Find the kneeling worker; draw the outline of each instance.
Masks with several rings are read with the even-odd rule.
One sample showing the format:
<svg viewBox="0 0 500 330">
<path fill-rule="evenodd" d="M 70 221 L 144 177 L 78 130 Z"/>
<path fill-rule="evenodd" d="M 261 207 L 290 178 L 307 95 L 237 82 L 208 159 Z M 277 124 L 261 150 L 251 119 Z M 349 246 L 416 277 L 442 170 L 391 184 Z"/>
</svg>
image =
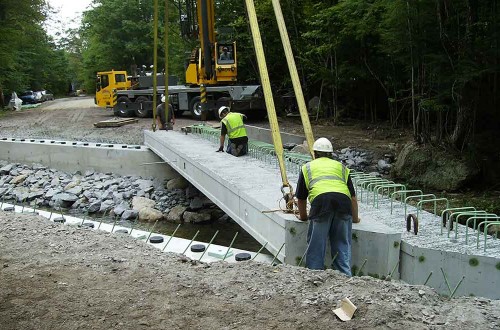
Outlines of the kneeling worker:
<svg viewBox="0 0 500 330">
<path fill-rule="evenodd" d="M 352 223 L 359 223 L 358 206 L 354 187 L 351 179 L 350 170 L 338 161 L 332 159 L 333 148 L 331 142 L 325 138 L 320 138 L 313 143 L 315 159 L 303 166 L 298 180 L 296 192 L 300 220 L 307 221 L 308 217 L 306 208 L 308 196 L 311 206 L 309 217 L 310 221 L 307 238 L 308 247 L 306 253 L 306 267 L 312 269 L 324 269 L 324 263 L 326 248 L 329 238 L 332 257 L 336 256 L 333 262 L 333 268 L 351 277 L 351 239 Z"/>
<path fill-rule="evenodd" d="M 167 116 L 165 112 L 165 104 L 166 98 L 164 94 L 162 94 L 161 97 L 161 101 L 162 103 L 157 106 L 156 111 L 156 120 L 159 130 L 173 130 L 173 125 L 175 124 L 175 120 L 173 108 L 171 104 L 169 102 L 168 107 L 168 119 L 167 121 Z"/>
<path fill-rule="evenodd" d="M 224 149 L 225 136 L 228 135 L 229 139 L 228 147 L 226 151 L 234 156 L 238 157 L 247 154 L 248 150 L 248 139 L 246 130 L 242 119 L 247 117 L 243 114 L 230 111 L 229 107 L 225 106 L 221 106 L 218 111 L 221 123 L 220 148 L 216 151 L 221 153 Z"/>
</svg>

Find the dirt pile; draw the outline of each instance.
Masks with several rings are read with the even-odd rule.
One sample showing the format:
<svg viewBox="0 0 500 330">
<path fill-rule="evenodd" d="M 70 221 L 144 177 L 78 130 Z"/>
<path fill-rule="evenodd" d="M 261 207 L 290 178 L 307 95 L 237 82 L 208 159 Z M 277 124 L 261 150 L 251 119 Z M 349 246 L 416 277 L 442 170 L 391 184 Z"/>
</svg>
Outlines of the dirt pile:
<svg viewBox="0 0 500 330">
<path fill-rule="evenodd" d="M 335 271 L 313 271 L 291 266 L 274 266 L 252 262 L 203 264 L 191 261 L 180 255 L 163 253 L 159 250 L 127 236 L 114 235 L 55 223 L 34 215 L 5 213 L 0 210 L 0 318 L 3 329 L 142 329 L 159 328 L 184 329 L 188 328 L 219 329 L 239 328 L 244 329 L 338 328 L 347 329 L 401 328 L 422 329 L 446 327 L 487 329 L 500 327 L 500 302 L 479 298 L 461 298 L 449 300 L 436 294 L 429 288 L 382 281 L 367 277 L 347 278 Z M 338 301 L 347 296 L 359 307 L 353 320 L 342 324 L 331 311 L 338 306 Z"/>
</svg>

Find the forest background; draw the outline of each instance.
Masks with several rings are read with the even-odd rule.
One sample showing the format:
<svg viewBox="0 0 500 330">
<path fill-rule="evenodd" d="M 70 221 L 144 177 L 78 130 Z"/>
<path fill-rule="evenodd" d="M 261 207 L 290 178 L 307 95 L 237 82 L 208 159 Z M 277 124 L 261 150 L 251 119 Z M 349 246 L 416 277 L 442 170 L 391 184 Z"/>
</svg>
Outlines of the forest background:
<svg viewBox="0 0 500 330">
<path fill-rule="evenodd" d="M 479 166 L 490 164 L 494 169 L 500 158 L 500 148 L 495 138 L 499 119 L 500 30 L 499 25 L 500 13 L 498 0 L 280 0 L 306 97 L 318 96 L 321 101 L 318 115 L 336 125 L 346 118 L 357 119 L 370 123 L 384 121 L 394 128 L 409 127 L 416 142 L 481 160 Z M 0 0 L 0 94 L 7 96 L 13 91 L 49 89 L 61 96 L 69 92 L 70 86 L 93 91 L 96 71 L 122 70 L 151 65 L 153 61 L 153 0 L 94 0 L 88 10 L 84 12 L 81 27 L 64 31 L 55 39 L 43 29 L 53 9 L 43 0 Z M 236 40 L 238 49 L 239 83 L 259 83 L 258 71 L 244 1 L 216 0 L 216 24 L 219 42 Z M 292 90 L 290 79 L 271 0 L 255 0 L 272 85 L 278 97 Z M 169 53 L 170 73 L 183 80 L 186 60 L 198 41 L 187 35 L 181 22 L 190 13 L 186 8 L 196 0 L 158 0 L 162 14 L 166 2 L 169 7 Z M 163 67 L 164 56 L 160 53 L 158 66 Z M 165 33 L 160 22 L 160 44 Z"/>
</svg>

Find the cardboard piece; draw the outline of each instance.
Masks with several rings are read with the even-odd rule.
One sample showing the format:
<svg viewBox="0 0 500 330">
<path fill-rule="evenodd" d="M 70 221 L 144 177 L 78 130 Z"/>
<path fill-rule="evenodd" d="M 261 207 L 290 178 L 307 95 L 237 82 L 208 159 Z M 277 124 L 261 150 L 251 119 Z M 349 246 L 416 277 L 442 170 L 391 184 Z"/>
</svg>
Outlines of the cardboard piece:
<svg viewBox="0 0 500 330">
<path fill-rule="evenodd" d="M 341 303 L 340 308 L 338 308 L 332 311 L 338 316 L 340 320 L 341 320 L 345 322 L 351 320 L 354 314 L 354 313 L 357 309 L 357 307 L 350 301 L 348 297 L 346 297 L 341 300 Z"/>
</svg>

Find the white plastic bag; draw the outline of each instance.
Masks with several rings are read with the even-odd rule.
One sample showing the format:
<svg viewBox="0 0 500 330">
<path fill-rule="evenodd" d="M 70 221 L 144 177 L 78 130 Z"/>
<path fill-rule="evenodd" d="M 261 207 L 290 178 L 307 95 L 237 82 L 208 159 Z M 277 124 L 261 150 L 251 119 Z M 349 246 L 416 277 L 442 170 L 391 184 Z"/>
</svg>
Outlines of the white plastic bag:
<svg viewBox="0 0 500 330">
<path fill-rule="evenodd" d="M 9 102 L 8 108 L 12 110 L 19 111 L 21 108 L 23 102 L 22 100 L 18 98 L 17 94 L 14 91 L 11 96 L 11 98 Z"/>
</svg>

